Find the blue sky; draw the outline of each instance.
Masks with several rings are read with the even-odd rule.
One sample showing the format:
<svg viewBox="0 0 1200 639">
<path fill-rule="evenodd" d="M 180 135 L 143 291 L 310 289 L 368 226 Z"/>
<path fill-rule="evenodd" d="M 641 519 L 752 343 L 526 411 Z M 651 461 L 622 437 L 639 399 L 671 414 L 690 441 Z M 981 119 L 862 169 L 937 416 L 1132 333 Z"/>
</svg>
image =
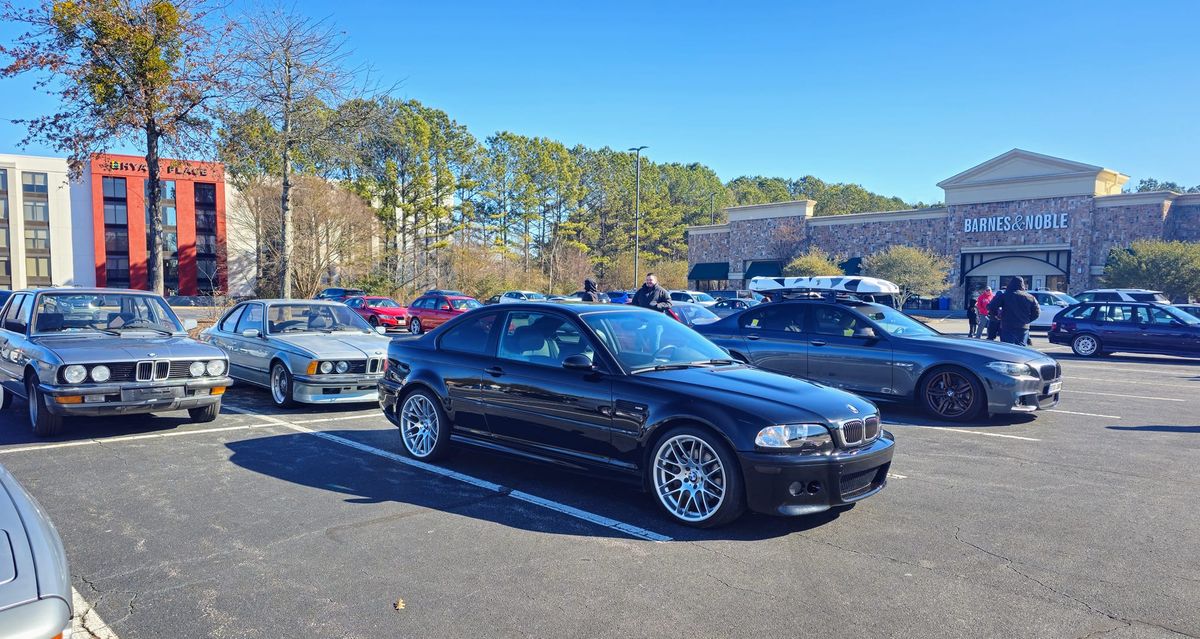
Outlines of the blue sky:
<svg viewBox="0 0 1200 639">
<path fill-rule="evenodd" d="M 346 32 L 357 59 L 370 63 L 389 81 L 400 81 L 398 94 L 443 109 L 481 138 L 497 130 L 553 137 L 566 143 L 621 148 L 644 144 L 654 161 L 705 162 L 725 180 L 744 174 L 791 176 L 814 175 L 826 180 L 857 182 L 876 192 L 929 202 L 942 199 L 935 182 L 1015 147 L 1101 165 L 1129 174 L 1200 185 L 1200 81 L 1200 50 L 1186 31 L 1200 22 L 1200 2 L 922 2 L 732 3 L 700 2 L 323 2 L 300 0 L 296 9 L 330 19 Z M 51 100 L 31 93 L 28 81 L 0 81 L 0 120 L 50 110 Z M 0 122 L 0 151 L 14 151 L 23 131 Z"/>
</svg>

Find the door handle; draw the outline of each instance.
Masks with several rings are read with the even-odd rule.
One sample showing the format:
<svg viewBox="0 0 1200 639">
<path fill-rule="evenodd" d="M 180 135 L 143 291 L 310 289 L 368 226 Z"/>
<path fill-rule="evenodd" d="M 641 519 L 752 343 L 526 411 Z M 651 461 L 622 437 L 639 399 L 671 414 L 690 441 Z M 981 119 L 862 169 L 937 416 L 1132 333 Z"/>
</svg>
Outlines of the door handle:
<svg viewBox="0 0 1200 639">
<path fill-rule="evenodd" d="M 751 335 L 746 335 L 746 339 L 750 341 L 756 341 L 762 338 L 760 336 L 756 334 L 749 334 Z"/>
<path fill-rule="evenodd" d="M 812 340 L 811 342 L 810 340 L 810 345 L 819 347 L 827 344 L 827 342 L 823 340 Z"/>
<path fill-rule="evenodd" d="M 503 376 L 504 372 L 502 368 L 498 367 L 493 367 L 485 370 L 486 373 L 494 377 Z"/>
</svg>

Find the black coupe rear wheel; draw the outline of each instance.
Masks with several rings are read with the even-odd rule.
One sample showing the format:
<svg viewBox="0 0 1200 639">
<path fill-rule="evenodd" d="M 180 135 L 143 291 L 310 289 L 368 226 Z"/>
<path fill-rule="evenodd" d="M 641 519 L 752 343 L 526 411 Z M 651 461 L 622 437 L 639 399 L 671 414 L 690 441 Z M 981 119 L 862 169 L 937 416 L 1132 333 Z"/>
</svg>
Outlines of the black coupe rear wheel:
<svg viewBox="0 0 1200 639">
<path fill-rule="evenodd" d="M 936 368 L 924 378 L 919 391 L 922 402 L 927 411 L 938 418 L 954 421 L 969 421 L 977 416 L 983 409 L 986 403 L 986 397 L 981 386 L 970 373 L 960 369 L 950 367 Z"/>
</svg>

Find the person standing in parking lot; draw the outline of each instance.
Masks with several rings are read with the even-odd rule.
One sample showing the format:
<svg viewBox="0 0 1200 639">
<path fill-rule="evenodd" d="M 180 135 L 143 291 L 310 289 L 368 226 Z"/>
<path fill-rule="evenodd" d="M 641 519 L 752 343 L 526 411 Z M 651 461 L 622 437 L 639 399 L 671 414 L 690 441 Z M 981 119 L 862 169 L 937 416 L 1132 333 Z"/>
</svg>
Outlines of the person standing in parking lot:
<svg viewBox="0 0 1200 639">
<path fill-rule="evenodd" d="M 990 286 L 986 286 L 975 301 L 975 305 L 978 318 L 975 330 L 971 335 L 972 337 L 983 338 L 987 329 L 989 328 L 989 306 L 993 299 L 994 295 Z M 987 339 L 991 339 L 991 335 L 989 331 Z"/>
<path fill-rule="evenodd" d="M 669 293 L 662 287 L 658 285 L 657 276 L 653 273 L 647 273 L 643 286 L 634 294 L 633 305 L 663 312 L 671 308 L 672 304 Z"/>
<path fill-rule="evenodd" d="M 598 289 L 596 282 L 589 278 L 584 280 L 583 292 L 579 295 L 582 301 L 593 302 L 600 302 L 600 299 Z"/>
<path fill-rule="evenodd" d="M 1029 332 L 1030 324 L 1039 317 L 1040 309 L 1036 299 L 1025 290 L 1025 283 L 1022 277 L 1014 276 L 1009 282 L 1005 291 L 990 303 L 990 310 L 1000 315 L 1000 338 L 1002 342 L 1026 346 L 1030 343 Z"/>
<path fill-rule="evenodd" d="M 968 302 L 966 311 L 968 322 L 968 337 L 975 337 L 977 330 L 979 315 L 977 305 L 977 298 L 973 297 Z"/>
</svg>

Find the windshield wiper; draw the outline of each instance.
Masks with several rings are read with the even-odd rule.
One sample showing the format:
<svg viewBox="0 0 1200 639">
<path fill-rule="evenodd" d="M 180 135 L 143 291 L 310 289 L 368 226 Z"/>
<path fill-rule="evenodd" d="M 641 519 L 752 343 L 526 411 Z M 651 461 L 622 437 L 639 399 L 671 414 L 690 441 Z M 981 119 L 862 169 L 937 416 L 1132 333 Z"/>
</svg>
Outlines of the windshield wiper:
<svg viewBox="0 0 1200 639">
<path fill-rule="evenodd" d="M 148 330 L 156 332 L 163 335 L 173 335 L 174 331 L 170 331 L 151 325 L 127 325 L 113 330 L 117 331 L 134 330 Z"/>
<path fill-rule="evenodd" d="M 121 334 L 115 330 L 88 326 L 82 327 L 69 327 L 54 331 L 39 331 L 45 334 L 52 333 L 72 333 L 76 331 L 95 331 L 114 336 L 118 336 Z"/>
<path fill-rule="evenodd" d="M 712 359 L 694 363 L 700 363 L 718 366 L 728 365 L 741 364 L 741 362 L 733 359 Z"/>
<path fill-rule="evenodd" d="M 635 374 L 650 371 L 659 371 L 683 369 L 702 366 L 706 363 L 688 362 L 683 363 L 678 363 L 660 364 L 652 366 L 647 366 L 636 368 L 631 370 L 631 374 Z"/>
</svg>

